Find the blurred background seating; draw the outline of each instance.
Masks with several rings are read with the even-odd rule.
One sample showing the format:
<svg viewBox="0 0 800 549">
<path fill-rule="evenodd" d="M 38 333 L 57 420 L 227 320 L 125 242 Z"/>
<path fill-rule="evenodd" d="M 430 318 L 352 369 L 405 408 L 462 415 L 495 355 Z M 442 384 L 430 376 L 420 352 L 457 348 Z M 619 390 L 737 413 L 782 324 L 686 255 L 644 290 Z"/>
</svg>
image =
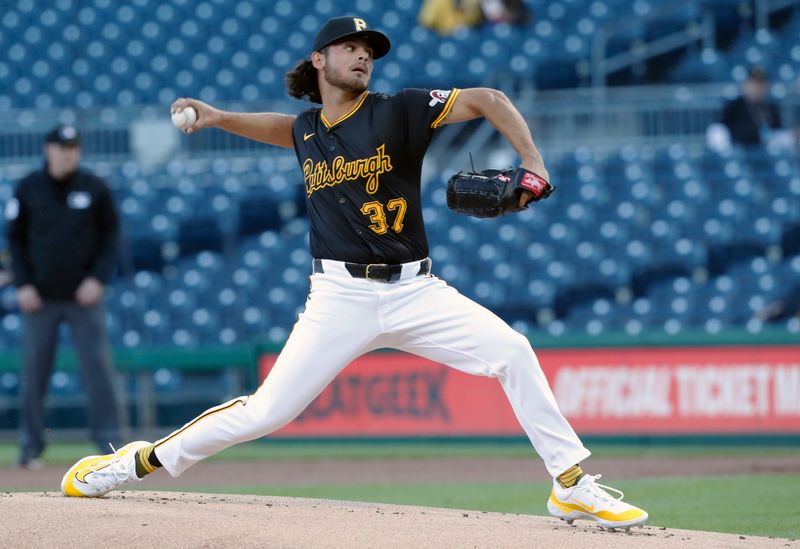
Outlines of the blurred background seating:
<svg viewBox="0 0 800 549">
<path fill-rule="evenodd" d="M 515 155 L 487 124 L 478 122 L 444 128 L 432 143 L 423 174 L 423 200 L 434 272 L 464 293 L 489 307 L 526 335 L 679 333 L 776 330 L 796 340 L 800 331 L 796 315 L 768 323 L 760 313 L 800 278 L 800 162 L 797 147 L 713 150 L 705 144 L 705 132 L 754 66 L 762 66 L 771 77 L 770 94 L 780 102 L 786 128 L 800 128 L 800 2 L 755 0 L 527 0 L 528 20 L 517 24 L 487 22 L 442 36 L 418 23 L 419 0 L 398 0 L 389 7 L 371 0 L 357 0 L 351 9 L 393 37 L 392 54 L 376 64 L 371 89 L 385 93 L 405 87 L 493 86 L 505 91 L 528 119 L 558 191 L 525 213 L 489 222 L 458 216 L 445 208 L 444 185 L 452 171 L 467 168 L 472 151 L 477 169 L 515 164 Z M 286 98 L 282 75 L 307 53 L 315 31 L 335 10 L 330 0 L 160 2 L 156 0 L 52 2 L 44 10 L 22 0 L 10 3 L 0 18 L 0 107 L 0 202 L 10 199 L 16 183 L 40 158 L 41 135 L 57 119 L 83 128 L 86 165 L 109 180 L 122 217 L 124 251 L 108 302 L 109 332 L 117 349 L 173 346 L 184 349 L 284 341 L 303 306 L 310 274 L 303 183 L 294 154 L 210 130 L 179 139 L 167 162 L 147 163 L 136 157 L 135 125 L 165 121 L 173 99 L 190 95 L 231 109 L 298 111 L 306 105 Z M 0 312 L 0 352 L 19 347 L 20 319 L 10 296 Z M 156 391 L 190 391 L 192 381 L 169 369 L 154 372 Z M 13 372 L 0 373 L 1 394 L 16 394 L 18 381 Z M 68 372 L 54 384 L 54 391 L 68 394 L 74 381 Z M 0 242 L 5 248 L 5 224 L 2 220 Z"/>
</svg>

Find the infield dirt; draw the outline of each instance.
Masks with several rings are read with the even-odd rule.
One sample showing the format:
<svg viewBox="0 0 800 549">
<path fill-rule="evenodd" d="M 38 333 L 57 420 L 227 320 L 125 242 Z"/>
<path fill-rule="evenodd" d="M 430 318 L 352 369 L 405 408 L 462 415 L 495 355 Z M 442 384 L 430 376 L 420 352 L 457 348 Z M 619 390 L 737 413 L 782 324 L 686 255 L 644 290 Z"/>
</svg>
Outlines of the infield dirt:
<svg viewBox="0 0 800 549">
<path fill-rule="evenodd" d="M 269 496 L 219 495 L 174 492 L 195 487 L 265 484 L 405 482 L 476 482 L 543 481 L 549 477 L 536 459 L 454 459 L 231 461 L 209 461 L 174 479 L 160 471 L 140 487 L 172 492 L 115 492 L 102 499 L 65 498 L 56 492 L 66 467 L 51 465 L 37 471 L 0 467 L 0 490 L 37 490 L 41 491 L 0 493 L 0 530 L 10 547 L 107 547 L 111 546 L 339 548 L 428 547 L 444 548 L 491 547 L 643 547 L 655 549 L 700 547 L 757 548 L 800 548 L 800 541 L 661 528 L 656 525 L 633 529 L 630 534 L 605 532 L 592 523 L 580 521 L 571 526 L 555 519 L 537 516 Z M 799 472 L 800 462 L 794 456 L 718 457 L 710 458 L 591 458 L 591 471 L 603 472 L 610 479 L 717 474 Z"/>
<path fill-rule="evenodd" d="M 448 548 L 483 547 L 599 547 L 670 549 L 677 548 L 771 548 L 800 547 L 800 542 L 781 539 L 648 527 L 633 528 L 630 533 L 605 531 L 588 522 L 576 522 L 572 527 L 555 519 L 534 516 L 393 505 L 264 496 L 217 495 L 165 492 L 119 492 L 100 499 L 67 498 L 57 493 L 0 493 L 0 514 L 4 538 L 18 548 L 51 547 L 166 547 L 186 548 L 211 547 L 356 548 L 369 547 L 392 548 L 425 547 Z"/>
</svg>

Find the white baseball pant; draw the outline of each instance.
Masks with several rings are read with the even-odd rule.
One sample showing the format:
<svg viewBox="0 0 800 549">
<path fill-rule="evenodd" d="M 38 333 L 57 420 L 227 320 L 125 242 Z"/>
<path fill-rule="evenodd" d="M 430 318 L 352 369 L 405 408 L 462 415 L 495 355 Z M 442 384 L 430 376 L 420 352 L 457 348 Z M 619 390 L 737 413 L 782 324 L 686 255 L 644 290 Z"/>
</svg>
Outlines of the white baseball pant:
<svg viewBox="0 0 800 549">
<path fill-rule="evenodd" d="M 177 476 L 196 463 L 233 445 L 268 435 L 295 419 L 352 360 L 370 351 L 389 347 L 415 354 L 470 374 L 498 378 L 520 423 L 551 475 L 555 477 L 590 455 L 558 408 L 555 399 L 528 340 L 487 309 L 467 298 L 438 278 L 428 275 L 417 276 L 420 261 L 405 264 L 399 281 L 387 283 L 352 277 L 340 261 L 322 260 L 324 272 L 311 275 L 311 290 L 305 307 L 267 378 L 253 395 L 240 397 L 208 410 L 176 431 L 156 443 L 156 455 L 171 476 Z"/>
</svg>

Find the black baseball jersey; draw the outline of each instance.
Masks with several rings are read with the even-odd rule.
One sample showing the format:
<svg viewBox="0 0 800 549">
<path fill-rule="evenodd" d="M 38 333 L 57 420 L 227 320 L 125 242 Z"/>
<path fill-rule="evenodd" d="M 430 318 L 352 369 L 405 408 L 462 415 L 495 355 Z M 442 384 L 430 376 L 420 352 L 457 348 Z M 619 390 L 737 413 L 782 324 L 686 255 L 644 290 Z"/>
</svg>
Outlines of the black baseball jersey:
<svg viewBox="0 0 800 549">
<path fill-rule="evenodd" d="M 84 278 L 91 276 L 106 284 L 113 276 L 119 248 L 119 220 L 110 191 L 102 179 L 81 168 L 62 181 L 54 181 L 45 167 L 30 174 L 20 181 L 15 192 L 15 196 L 6 203 L 5 216 L 8 221 L 8 236 L 15 285 L 19 287 L 29 284 L 33 284 L 43 298 L 61 301 L 72 301 L 76 289 Z"/>
<path fill-rule="evenodd" d="M 397 264 L 423 259 L 428 256 L 428 245 L 422 218 L 420 177 L 424 155 L 434 132 L 448 114 L 459 92 L 456 88 L 449 90 L 406 89 L 394 95 L 365 92 L 350 111 L 336 121 L 327 120 L 318 106 L 299 114 L 293 125 L 294 148 L 304 177 L 310 223 L 310 246 L 312 257 L 360 263 L 378 263 Z"/>
</svg>

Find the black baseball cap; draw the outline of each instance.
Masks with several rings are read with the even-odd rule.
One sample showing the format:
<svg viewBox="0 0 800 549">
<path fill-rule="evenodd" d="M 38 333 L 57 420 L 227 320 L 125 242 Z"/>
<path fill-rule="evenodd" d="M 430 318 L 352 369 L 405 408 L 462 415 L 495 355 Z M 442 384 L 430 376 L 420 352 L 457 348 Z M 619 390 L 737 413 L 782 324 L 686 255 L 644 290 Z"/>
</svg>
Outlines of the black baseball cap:
<svg viewBox="0 0 800 549">
<path fill-rule="evenodd" d="M 76 128 L 70 125 L 58 125 L 49 131 L 45 136 L 45 144 L 57 144 L 63 146 L 80 146 L 80 136 Z"/>
<path fill-rule="evenodd" d="M 384 56 L 389 52 L 391 45 L 389 38 L 380 31 L 369 29 L 365 20 L 352 16 L 331 17 L 320 29 L 314 39 L 312 51 L 319 51 L 332 43 L 345 38 L 354 37 L 364 37 L 373 49 L 373 59 L 378 59 Z"/>
</svg>

